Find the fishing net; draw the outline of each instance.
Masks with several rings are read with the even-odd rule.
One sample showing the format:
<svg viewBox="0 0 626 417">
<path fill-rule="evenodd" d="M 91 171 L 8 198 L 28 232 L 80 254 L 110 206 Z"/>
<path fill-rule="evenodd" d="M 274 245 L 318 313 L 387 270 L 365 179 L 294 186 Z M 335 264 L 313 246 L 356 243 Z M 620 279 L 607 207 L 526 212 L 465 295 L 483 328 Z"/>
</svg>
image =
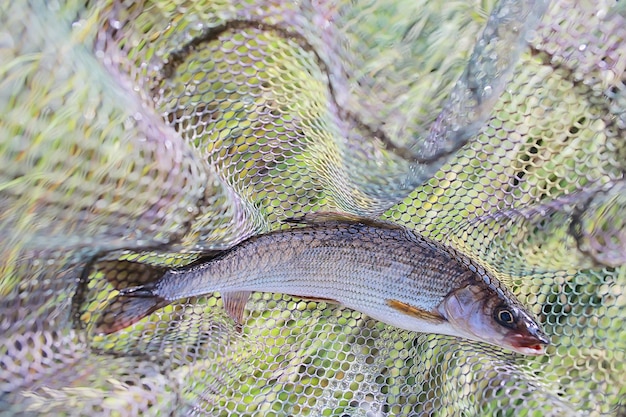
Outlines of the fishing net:
<svg viewBox="0 0 626 417">
<path fill-rule="evenodd" d="M 428 1 L 424 0 L 364 1 L 115 1 L 30 1 L 1 3 L 0 9 L 0 415 L 41 415 L 383 416 L 388 415 L 468 416 L 626 415 L 626 180 L 626 7 L 616 1 Z M 283 219 L 317 211 L 339 211 L 391 220 L 461 250 L 506 284 L 539 319 L 552 342 L 545 356 L 529 357 L 475 342 L 399 330 L 341 306 L 270 293 L 255 293 L 247 305 L 244 325 L 240 332 L 224 312 L 219 293 L 181 300 L 122 331 L 103 337 L 93 327 L 115 293 L 114 283 L 129 276 L 147 282 L 154 279 L 145 265 L 178 266 L 234 245 L 252 235 L 283 227 Z"/>
</svg>

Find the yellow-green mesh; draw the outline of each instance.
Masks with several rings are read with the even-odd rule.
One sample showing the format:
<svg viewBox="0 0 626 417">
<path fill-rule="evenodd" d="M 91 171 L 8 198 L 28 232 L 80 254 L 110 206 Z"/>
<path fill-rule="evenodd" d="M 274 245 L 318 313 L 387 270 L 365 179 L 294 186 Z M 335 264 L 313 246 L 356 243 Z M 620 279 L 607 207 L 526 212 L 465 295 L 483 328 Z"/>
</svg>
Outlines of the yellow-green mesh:
<svg viewBox="0 0 626 417">
<path fill-rule="evenodd" d="M 169 1 L 43 2 L 1 2 L 0 8 L 0 415 L 57 415 L 374 416 L 395 415 L 463 416 L 626 415 L 626 331 L 626 184 L 626 13 L 622 2 L 442 1 Z M 121 260 L 174 267 L 235 244 L 253 234 L 281 227 L 281 219 L 323 209 L 388 218 L 468 253 L 506 284 L 540 319 L 552 342 L 545 357 L 524 357 L 475 342 L 398 330 L 340 306 L 259 292 L 248 302 L 244 332 L 239 334 L 223 310 L 218 293 L 176 302 L 124 331 L 104 337 L 93 334 L 92 327 L 114 292 L 109 274 L 129 274 Z"/>
</svg>

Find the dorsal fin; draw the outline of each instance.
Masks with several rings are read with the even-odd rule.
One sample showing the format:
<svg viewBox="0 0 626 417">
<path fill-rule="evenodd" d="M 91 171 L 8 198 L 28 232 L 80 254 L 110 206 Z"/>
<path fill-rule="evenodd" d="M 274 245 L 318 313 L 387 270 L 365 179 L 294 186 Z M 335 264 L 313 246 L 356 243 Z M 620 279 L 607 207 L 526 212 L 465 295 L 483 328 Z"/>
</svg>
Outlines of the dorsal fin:
<svg viewBox="0 0 626 417">
<path fill-rule="evenodd" d="M 307 213 L 299 217 L 292 217 L 282 220 L 286 223 L 301 225 L 314 225 L 323 223 L 334 222 L 348 223 L 361 224 L 374 227 L 390 229 L 402 229 L 403 227 L 397 224 L 387 221 L 348 213 L 336 212 L 316 212 L 312 213 Z"/>
</svg>

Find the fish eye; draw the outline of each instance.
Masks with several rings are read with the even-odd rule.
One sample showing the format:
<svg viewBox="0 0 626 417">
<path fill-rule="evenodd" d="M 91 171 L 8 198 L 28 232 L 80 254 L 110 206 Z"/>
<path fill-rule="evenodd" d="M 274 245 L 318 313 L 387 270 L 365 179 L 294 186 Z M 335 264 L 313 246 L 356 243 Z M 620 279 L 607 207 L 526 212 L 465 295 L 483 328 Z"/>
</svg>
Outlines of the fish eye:
<svg viewBox="0 0 626 417">
<path fill-rule="evenodd" d="M 514 314 L 509 308 L 502 306 L 495 308 L 494 317 L 497 322 L 503 326 L 511 328 L 515 325 L 516 319 Z"/>
</svg>

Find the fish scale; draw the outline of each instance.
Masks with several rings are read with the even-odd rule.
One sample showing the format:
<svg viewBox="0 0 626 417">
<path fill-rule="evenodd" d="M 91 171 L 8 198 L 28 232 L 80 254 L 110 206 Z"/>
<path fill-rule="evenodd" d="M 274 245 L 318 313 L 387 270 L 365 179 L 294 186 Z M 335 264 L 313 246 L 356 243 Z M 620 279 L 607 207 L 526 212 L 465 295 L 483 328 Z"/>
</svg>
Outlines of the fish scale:
<svg viewBox="0 0 626 417">
<path fill-rule="evenodd" d="M 430 256 L 424 251 L 417 253 L 415 244 L 391 228 L 386 235 L 380 235 L 377 228 L 365 226 L 357 230 L 350 230 L 343 224 L 334 225 L 333 235 L 325 228 L 294 229 L 287 235 L 282 232 L 272 233 L 251 239 L 219 259 L 188 270 L 175 270 L 163 277 L 158 288 L 158 294 L 165 298 L 173 300 L 219 291 L 245 290 L 289 293 L 302 296 L 315 296 L 328 298 L 341 297 L 344 305 L 351 307 L 369 294 L 374 299 L 373 291 L 361 291 L 361 297 L 354 297 L 354 289 L 374 285 L 375 291 L 382 291 L 392 286 L 391 294 L 397 297 L 409 290 L 416 305 L 422 305 L 425 299 L 441 301 L 451 290 L 460 286 L 468 269 L 455 262 L 443 252 Z M 321 235 L 315 247 L 293 248 L 300 240 L 299 235 Z M 413 272 L 409 278 L 397 273 L 404 271 L 389 264 L 392 258 L 394 263 L 410 268 Z M 311 294 L 304 290 L 303 282 L 316 282 L 324 285 L 311 284 Z M 258 258 L 264 260 L 259 266 Z M 374 245 L 375 239 L 380 245 Z"/>
</svg>

